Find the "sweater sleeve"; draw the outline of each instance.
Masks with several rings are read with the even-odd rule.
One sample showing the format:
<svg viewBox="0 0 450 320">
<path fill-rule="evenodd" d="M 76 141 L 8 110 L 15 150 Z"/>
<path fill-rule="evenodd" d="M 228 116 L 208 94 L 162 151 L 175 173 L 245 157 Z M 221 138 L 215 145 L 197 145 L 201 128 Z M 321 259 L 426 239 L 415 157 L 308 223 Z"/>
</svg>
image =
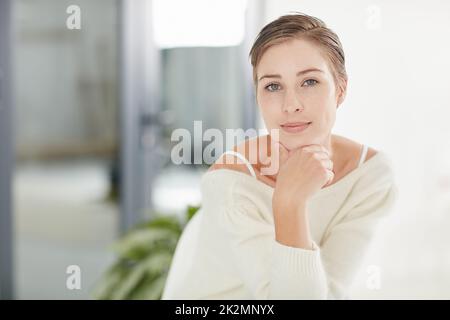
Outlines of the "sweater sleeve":
<svg viewBox="0 0 450 320">
<path fill-rule="evenodd" d="M 320 247 L 314 243 L 314 250 L 310 250 L 283 245 L 276 241 L 274 237 L 273 226 L 261 216 L 256 206 L 250 199 L 238 194 L 233 194 L 228 204 L 220 209 L 221 223 L 227 233 L 234 263 L 241 278 L 255 299 L 339 299 L 346 298 L 353 278 L 374 235 L 378 221 L 386 214 L 395 197 L 395 187 L 390 187 L 375 191 L 363 199 L 349 211 L 345 217 L 331 229 L 327 238 L 323 240 Z"/>
<path fill-rule="evenodd" d="M 359 269 L 379 228 L 380 222 L 391 212 L 398 195 L 398 190 L 395 184 L 391 184 L 382 186 L 373 191 L 359 201 L 327 234 L 322 241 L 321 247 L 323 264 L 327 273 L 328 283 L 328 299 L 348 299 L 350 288 Z"/>
</svg>

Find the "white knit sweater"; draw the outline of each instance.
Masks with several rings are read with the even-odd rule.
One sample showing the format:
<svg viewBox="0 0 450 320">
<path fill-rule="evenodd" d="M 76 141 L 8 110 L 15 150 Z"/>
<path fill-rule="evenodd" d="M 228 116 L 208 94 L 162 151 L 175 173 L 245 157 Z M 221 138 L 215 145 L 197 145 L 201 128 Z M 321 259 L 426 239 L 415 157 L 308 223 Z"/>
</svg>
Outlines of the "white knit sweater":
<svg viewBox="0 0 450 320">
<path fill-rule="evenodd" d="M 391 167 L 391 162 L 383 151 L 378 153 L 335 183 L 322 189 L 312 197 L 306 206 L 311 233 L 316 249 L 310 250 L 282 245 L 275 240 L 274 222 L 272 212 L 272 202 L 273 188 L 245 173 L 226 169 L 210 171 L 203 175 L 201 184 L 202 206 L 186 227 L 178 243 L 164 290 L 162 299 L 347 299 L 351 283 L 376 232 L 378 223 L 390 212 L 398 193 Z"/>
</svg>

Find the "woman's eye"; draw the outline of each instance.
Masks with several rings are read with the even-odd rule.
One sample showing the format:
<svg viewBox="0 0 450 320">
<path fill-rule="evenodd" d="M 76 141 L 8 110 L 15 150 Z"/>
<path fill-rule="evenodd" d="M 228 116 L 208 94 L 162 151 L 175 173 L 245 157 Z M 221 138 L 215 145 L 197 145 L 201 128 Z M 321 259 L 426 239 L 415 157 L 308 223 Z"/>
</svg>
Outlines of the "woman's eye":
<svg viewBox="0 0 450 320">
<path fill-rule="evenodd" d="M 279 84 L 272 83 L 270 84 L 265 87 L 266 89 L 267 90 L 272 92 L 278 90 L 280 86 Z"/>
<path fill-rule="evenodd" d="M 312 86 L 318 83 L 319 82 L 313 79 L 309 79 L 305 81 L 304 84 L 308 84 L 305 86 Z"/>
</svg>

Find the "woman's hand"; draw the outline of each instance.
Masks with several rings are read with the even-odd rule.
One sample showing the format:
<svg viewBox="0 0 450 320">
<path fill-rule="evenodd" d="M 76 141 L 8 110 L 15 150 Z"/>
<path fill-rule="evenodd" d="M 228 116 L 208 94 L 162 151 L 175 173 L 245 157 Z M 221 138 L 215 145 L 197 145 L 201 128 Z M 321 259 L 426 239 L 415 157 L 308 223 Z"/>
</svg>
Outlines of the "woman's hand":
<svg viewBox="0 0 450 320">
<path fill-rule="evenodd" d="M 279 169 L 272 201 L 274 212 L 284 212 L 287 210 L 291 211 L 297 208 L 303 208 L 311 197 L 323 187 L 330 183 L 334 178 L 333 163 L 330 159 L 329 153 L 327 149 L 321 145 L 314 144 L 289 151 L 282 145 L 277 142 L 272 142 L 272 149 L 273 154 L 279 161 Z"/>
</svg>

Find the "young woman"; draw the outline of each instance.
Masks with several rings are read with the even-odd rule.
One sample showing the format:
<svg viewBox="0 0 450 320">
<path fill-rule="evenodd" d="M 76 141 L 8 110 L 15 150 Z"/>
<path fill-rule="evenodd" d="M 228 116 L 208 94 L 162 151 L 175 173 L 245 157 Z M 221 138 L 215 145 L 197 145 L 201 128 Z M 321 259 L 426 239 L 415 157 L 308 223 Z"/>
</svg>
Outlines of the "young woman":
<svg viewBox="0 0 450 320">
<path fill-rule="evenodd" d="M 331 133 L 336 117 L 337 110 L 345 98 L 347 79 L 343 49 L 337 35 L 317 18 L 302 14 L 289 14 L 281 17 L 265 26 L 259 34 L 250 52 L 257 102 L 269 134 L 248 140 L 225 153 L 202 177 L 202 207 L 188 224 L 177 246 L 163 294 L 163 299 L 338 299 L 349 298 L 349 289 L 373 238 L 380 220 L 389 213 L 397 194 L 389 158 L 385 153 Z M 276 170 L 270 173 L 266 170 L 275 163 Z"/>
</svg>

